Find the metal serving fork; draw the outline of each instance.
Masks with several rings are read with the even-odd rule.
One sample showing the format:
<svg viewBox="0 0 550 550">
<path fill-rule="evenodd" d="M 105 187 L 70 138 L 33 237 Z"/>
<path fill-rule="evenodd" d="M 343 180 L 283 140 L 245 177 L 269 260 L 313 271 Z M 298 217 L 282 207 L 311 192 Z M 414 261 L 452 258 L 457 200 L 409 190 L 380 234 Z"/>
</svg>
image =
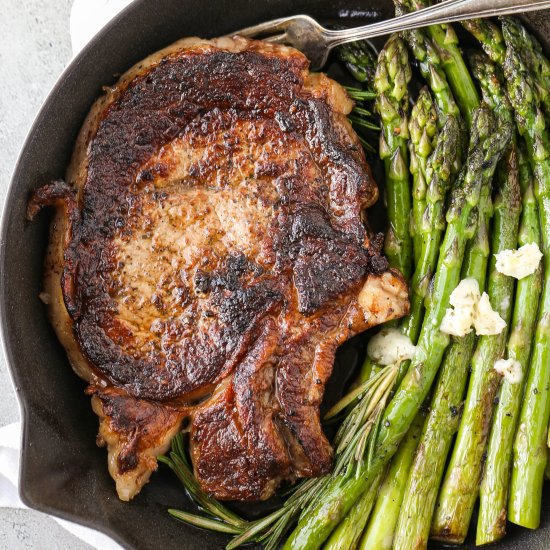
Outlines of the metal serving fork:
<svg viewBox="0 0 550 550">
<path fill-rule="evenodd" d="M 306 15 L 300 15 L 277 19 L 253 26 L 234 33 L 241 36 L 261 38 L 270 42 L 290 45 L 303 52 L 311 62 L 311 68 L 315 70 L 320 69 L 325 63 L 331 49 L 338 45 L 360 39 L 372 38 L 400 31 L 409 30 L 438 23 L 449 23 L 467 19 L 528 12 L 550 8 L 550 0 L 446 0 L 438 4 L 394 18 L 359 27 L 342 30 L 330 30 L 323 27 L 312 18 Z"/>
</svg>

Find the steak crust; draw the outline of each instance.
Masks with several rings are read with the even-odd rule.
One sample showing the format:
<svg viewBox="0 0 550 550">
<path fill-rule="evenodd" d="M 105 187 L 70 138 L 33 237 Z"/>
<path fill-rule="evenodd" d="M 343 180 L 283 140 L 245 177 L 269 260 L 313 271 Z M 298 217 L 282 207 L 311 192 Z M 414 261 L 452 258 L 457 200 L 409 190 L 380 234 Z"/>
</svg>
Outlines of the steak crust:
<svg viewBox="0 0 550 550">
<path fill-rule="evenodd" d="M 93 407 L 100 418 L 100 443 L 108 445 L 111 472 L 123 501 L 135 495 L 157 465 L 154 456 L 165 451 L 184 418 L 189 418 L 192 460 L 197 478 L 204 489 L 220 499 L 255 500 L 269 498 L 281 480 L 325 474 L 331 468 L 332 450 L 319 425 L 319 408 L 338 345 L 371 326 L 408 313 L 407 288 L 400 274 L 391 270 L 366 231 L 364 209 L 377 201 L 377 190 L 358 140 L 346 118 L 352 106 L 342 87 L 322 74 L 309 74 L 307 58 L 294 49 L 236 37 L 212 40 L 184 39 L 133 67 L 95 103 L 80 133 L 66 178 L 37 190 L 29 202 L 29 218 L 47 203 L 57 206 L 47 259 L 43 298 L 49 305 L 50 318 L 76 372 L 90 383 Z"/>
</svg>

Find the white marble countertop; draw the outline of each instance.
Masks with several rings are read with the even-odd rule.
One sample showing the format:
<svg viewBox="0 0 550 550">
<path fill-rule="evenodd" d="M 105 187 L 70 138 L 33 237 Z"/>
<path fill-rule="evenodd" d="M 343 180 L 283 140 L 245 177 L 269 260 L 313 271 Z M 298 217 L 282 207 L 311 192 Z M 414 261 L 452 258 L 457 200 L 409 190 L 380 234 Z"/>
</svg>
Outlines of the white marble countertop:
<svg viewBox="0 0 550 550">
<path fill-rule="evenodd" d="M 58 76 L 71 58 L 71 51 L 69 31 L 69 17 L 72 0 L 20 0 L 16 2 L 5 0 L 2 4 L 2 15 L 0 19 L 0 64 L 2 75 L 0 82 L 0 204 L 3 204 L 7 188 L 16 158 L 30 126 L 42 102 Z M 29 549 L 52 550 L 83 550 L 91 548 L 67 532 L 50 518 L 38 512 L 27 510 L 0 509 L 0 549 L 18 550 Z M 18 407 L 4 360 L 0 353 L 0 427 L 15 421 L 19 418 Z"/>
</svg>

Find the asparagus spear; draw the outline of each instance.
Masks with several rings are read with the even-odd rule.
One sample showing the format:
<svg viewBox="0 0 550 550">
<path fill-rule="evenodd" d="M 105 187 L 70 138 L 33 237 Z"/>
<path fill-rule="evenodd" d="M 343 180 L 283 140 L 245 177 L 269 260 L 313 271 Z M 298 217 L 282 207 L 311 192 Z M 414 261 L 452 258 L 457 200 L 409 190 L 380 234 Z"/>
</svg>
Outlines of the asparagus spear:
<svg viewBox="0 0 550 550">
<path fill-rule="evenodd" d="M 500 539 L 505 535 L 508 486 L 511 467 L 512 449 L 520 409 L 524 383 L 512 384 L 503 379 L 498 404 L 490 433 L 485 471 L 480 490 L 480 508 L 477 527 L 476 545 L 487 544 Z M 508 357 L 519 361 L 523 375 L 527 371 L 536 319 L 542 282 L 542 271 L 540 267 L 535 273 L 518 281 L 510 336 L 507 347 Z M 523 147 L 518 146 L 519 178 L 522 194 L 522 217 L 518 242 L 519 246 L 530 243 L 540 243 L 540 231 L 537 206 L 533 191 L 529 162 Z"/>
<path fill-rule="evenodd" d="M 445 200 L 453 180 L 453 172 L 458 160 L 460 136 L 459 122 L 456 117 L 449 115 L 437 139 L 435 149 L 428 161 L 426 171 L 427 186 L 425 207 L 419 222 L 418 231 L 420 242 L 420 253 L 411 282 L 411 304 L 410 313 L 405 323 L 405 333 L 416 343 L 422 326 L 424 303 L 428 293 L 428 287 L 437 266 L 439 251 L 445 228 Z"/>
<path fill-rule="evenodd" d="M 481 44 L 482 48 L 492 61 L 500 66 L 504 63 L 506 52 L 506 48 L 500 28 L 488 19 L 470 19 L 461 23 Z"/>
<path fill-rule="evenodd" d="M 537 79 L 539 96 L 545 112 L 547 126 L 550 122 L 550 62 L 543 54 L 541 45 L 533 36 L 529 35 L 532 46 L 533 70 L 538 77 Z"/>
<path fill-rule="evenodd" d="M 544 279 L 530 368 L 525 388 L 524 398 L 514 445 L 513 462 L 508 509 L 509 520 L 525 527 L 536 528 L 540 522 L 541 495 L 547 456 L 546 438 L 550 414 L 550 200 L 550 139 L 539 105 L 539 100 L 533 80 L 539 75 L 531 75 L 520 54 L 526 47 L 525 35 L 519 22 L 507 18 L 502 21 L 503 33 L 507 48 L 506 58 L 503 68 L 506 77 L 508 94 L 515 111 L 518 128 L 526 140 L 535 179 L 535 195 L 538 201 L 544 259 Z"/>
<path fill-rule="evenodd" d="M 387 209 L 389 224 L 385 242 L 385 253 L 391 266 L 398 268 L 407 280 L 411 276 L 412 262 L 412 247 L 409 218 L 403 215 L 411 210 L 407 144 L 408 132 L 407 116 L 408 108 L 408 96 L 407 87 L 412 75 L 405 43 L 395 34 L 390 39 L 380 53 L 374 83 L 377 94 L 376 105 L 381 118 L 382 130 L 380 137 L 380 158 L 384 160 Z"/>
<path fill-rule="evenodd" d="M 470 56 L 470 63 L 472 72 L 479 83 L 481 88 L 484 102 L 488 104 L 500 117 L 508 122 L 513 122 L 513 111 L 505 92 L 504 80 L 501 68 L 492 61 L 489 56 L 480 52 L 476 52 Z"/>
<path fill-rule="evenodd" d="M 403 497 L 406 482 L 413 458 L 417 448 L 421 430 L 424 422 L 425 414 L 421 411 L 417 415 L 405 437 L 401 443 L 389 466 L 383 483 L 380 489 L 376 503 L 365 532 L 358 546 L 359 550 L 391 550 L 393 546 L 393 537 Z"/>
<path fill-rule="evenodd" d="M 472 370 L 464 410 L 450 463 L 442 484 L 431 532 L 433 538 L 454 543 L 462 543 L 466 536 L 478 491 L 484 454 L 495 396 L 501 378 L 493 368 L 495 361 L 503 356 L 506 341 L 507 328 L 499 334 L 492 336 L 480 336 L 472 360 Z M 517 243 L 520 211 L 520 195 L 515 147 L 511 147 L 498 173 L 498 196 L 495 203 L 494 225 L 492 231 L 491 250 L 493 254 L 515 247 Z M 508 324 L 511 316 L 514 283 L 514 279 L 497 272 L 496 259 L 492 256 L 490 262 L 490 272 L 488 282 L 488 292 L 490 300 L 498 313 Z"/>
<path fill-rule="evenodd" d="M 375 502 L 379 491 L 382 474 L 379 473 L 363 494 L 351 509 L 345 518 L 341 521 L 324 546 L 324 550 L 348 550 L 356 547 L 373 508 Z"/>
<path fill-rule="evenodd" d="M 460 114 L 460 110 L 451 91 L 440 54 L 429 37 L 427 29 L 414 29 L 403 34 L 414 56 L 417 60 L 420 72 L 426 81 L 436 100 L 439 115 L 438 119 L 439 127 L 443 126 L 447 116 L 452 115 L 456 117 L 459 123 L 460 131 L 460 137 L 455 173 L 459 171 L 461 163 L 467 151 L 468 143 L 468 129 Z M 407 0 L 394 0 L 397 16 L 412 10 L 412 4 Z"/>
<path fill-rule="evenodd" d="M 374 50 L 365 39 L 341 45 L 335 49 L 340 60 L 355 79 L 359 82 L 372 82 L 376 69 L 377 62 Z"/>
<path fill-rule="evenodd" d="M 437 137 L 437 112 L 428 88 L 422 88 L 411 112 L 409 127 L 410 172 L 413 178 L 412 193 L 412 208 L 411 233 L 413 237 L 414 259 L 417 264 L 420 258 L 421 242 L 421 235 L 420 228 L 426 205 L 427 178 L 426 171 L 427 160 L 434 148 Z"/>
<path fill-rule="evenodd" d="M 475 109 L 479 104 L 479 95 L 461 53 L 458 39 L 452 25 L 443 24 L 427 26 L 427 32 L 433 43 L 438 50 L 446 76 L 462 114 L 468 125 L 472 125 L 472 115 Z M 430 0 L 402 0 L 403 5 L 407 7 L 409 11 L 421 9 L 430 5 Z"/>
<path fill-rule="evenodd" d="M 444 358 L 436 384 L 427 419 L 424 425 L 417 451 L 408 477 L 394 541 L 394 550 L 408 550 L 411 546 L 418 550 L 426 548 L 433 514 L 441 480 L 443 476 L 446 459 L 459 423 L 461 405 L 468 376 L 468 371 L 475 344 L 475 336 L 473 332 L 462 338 L 453 338 Z M 489 185 L 482 189 L 478 214 L 478 225 L 474 239 L 468 245 L 463 263 L 461 278 L 476 278 L 480 287 L 484 289 L 489 251 L 488 225 L 492 216 L 492 204 Z"/>
<path fill-rule="evenodd" d="M 518 416 L 523 384 L 509 384 L 505 379 L 502 384 L 499 400 L 489 438 L 485 471 L 480 488 L 480 509 L 477 527 L 476 544 L 486 544 L 505 536 L 506 508 L 511 452 Z M 538 307 L 538 297 L 540 286 L 540 273 L 519 281 L 515 302 L 511 336 L 508 345 L 508 356 L 521 361 L 524 372 L 529 358 L 530 340 Z M 472 71 L 481 84 L 484 99 L 507 120 L 512 116 L 511 107 L 505 95 L 502 74 L 497 66 L 484 55 L 479 54 L 471 57 Z M 540 230 L 538 226 L 537 209 L 532 190 L 530 169 L 527 157 L 522 147 L 518 147 L 518 167 L 523 209 L 519 238 L 519 243 L 524 244 L 531 241 L 524 239 L 534 239 L 540 241 Z"/>
<path fill-rule="evenodd" d="M 384 247 L 390 266 L 399 269 L 407 279 L 412 269 L 413 251 L 410 230 L 410 220 L 403 216 L 402 212 L 410 212 L 411 206 L 407 148 L 407 139 L 409 135 L 407 115 L 408 105 L 407 86 L 411 77 L 411 71 L 406 50 L 401 39 L 394 35 L 388 42 L 386 46 L 379 54 L 379 61 L 375 76 L 375 87 L 377 94 L 376 104 L 382 120 L 382 131 L 380 135 L 380 158 L 384 160 L 386 187 L 386 195 L 389 226 Z M 359 380 L 366 380 L 376 365 L 367 356 L 359 374 Z M 356 381 L 354 385 L 361 383 Z"/>
<path fill-rule="evenodd" d="M 521 39 L 521 49 L 515 52 L 520 58 L 521 63 L 537 78 L 531 80 L 531 91 L 536 93 L 545 111 L 547 126 L 550 120 L 550 61 L 544 56 L 540 43 L 523 28 L 520 24 L 515 31 Z M 464 21 L 462 24 L 472 35 L 480 41 L 482 47 L 491 60 L 501 66 L 505 64 L 506 50 L 506 44 L 501 30 L 497 25 L 486 19 Z"/>
<path fill-rule="evenodd" d="M 447 214 L 447 228 L 439 257 L 433 288 L 433 298 L 429 303 L 419 339 L 417 354 L 393 398 L 384 413 L 372 460 L 369 466 L 360 469 L 357 476 L 352 478 L 332 480 L 323 495 L 322 501 L 314 503 L 305 510 L 296 528 L 284 545 L 285 550 L 312 549 L 319 548 L 361 495 L 372 480 L 392 457 L 426 397 L 438 369 L 449 338 L 438 329 L 448 305 L 450 294 L 459 282 L 461 266 L 467 242 L 475 230 L 477 217 L 476 212 L 482 188 L 489 185 L 496 165 L 511 138 L 511 127 L 506 124 L 498 124 L 492 112 L 487 107 L 479 107 L 474 115 L 469 156 L 461 186 L 454 190 L 450 208 Z"/>
<path fill-rule="evenodd" d="M 515 28 L 515 32 L 517 36 L 521 49 L 516 50 L 524 64 L 533 76 L 532 82 L 533 88 L 537 95 L 542 109 L 545 113 L 548 121 L 550 116 L 550 63 L 543 53 L 540 45 L 536 39 L 526 31 L 522 25 L 518 24 Z"/>
<path fill-rule="evenodd" d="M 428 84 L 436 100 L 440 116 L 439 121 L 440 127 L 444 123 L 447 115 L 452 115 L 456 117 L 460 117 L 460 112 L 448 83 L 440 56 L 432 42 L 428 37 L 424 29 L 416 29 L 403 33 L 403 34 L 415 58 L 417 59 L 420 72 Z M 396 15 L 400 15 L 409 11 L 407 7 L 406 0 L 394 0 L 396 11 Z"/>
</svg>

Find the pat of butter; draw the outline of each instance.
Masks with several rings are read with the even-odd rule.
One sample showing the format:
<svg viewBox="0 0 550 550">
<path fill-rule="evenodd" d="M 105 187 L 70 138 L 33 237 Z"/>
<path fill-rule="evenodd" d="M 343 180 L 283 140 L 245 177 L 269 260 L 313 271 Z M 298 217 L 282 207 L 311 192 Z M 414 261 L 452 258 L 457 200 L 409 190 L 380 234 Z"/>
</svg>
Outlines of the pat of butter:
<svg viewBox="0 0 550 550">
<path fill-rule="evenodd" d="M 517 360 L 513 359 L 500 359 L 495 362 L 494 366 L 494 370 L 502 376 L 511 384 L 516 384 L 522 381 L 523 375 L 521 365 Z"/>
<path fill-rule="evenodd" d="M 496 259 L 496 270 L 503 274 L 517 279 L 521 279 L 535 272 L 539 265 L 543 255 L 536 243 L 530 243 L 523 246 L 516 250 L 505 250 L 495 255 Z"/>
<path fill-rule="evenodd" d="M 501 333 L 506 326 L 506 323 L 492 307 L 488 295 L 484 291 L 478 303 L 474 321 L 474 327 L 478 335 L 496 335 Z"/>
<path fill-rule="evenodd" d="M 462 280 L 452 292 L 450 298 L 450 303 L 452 307 L 447 309 L 440 326 L 440 330 L 444 333 L 458 337 L 463 337 L 471 332 L 473 327 L 478 335 L 494 335 L 499 334 L 506 328 L 506 323 L 492 307 L 487 293 L 480 294 L 478 282 L 472 278 Z"/>
<path fill-rule="evenodd" d="M 375 362 L 382 365 L 388 365 L 397 363 L 408 359 L 412 359 L 415 353 L 416 349 L 408 337 L 404 335 L 398 330 L 394 328 L 384 328 L 371 338 L 367 347 L 367 355 Z"/>
<path fill-rule="evenodd" d="M 462 279 L 450 295 L 450 303 L 453 308 L 448 308 L 440 326 L 440 330 L 444 333 L 459 337 L 462 337 L 471 332 L 476 312 L 477 305 L 480 299 L 480 292 L 477 280 L 470 278 Z"/>
</svg>

